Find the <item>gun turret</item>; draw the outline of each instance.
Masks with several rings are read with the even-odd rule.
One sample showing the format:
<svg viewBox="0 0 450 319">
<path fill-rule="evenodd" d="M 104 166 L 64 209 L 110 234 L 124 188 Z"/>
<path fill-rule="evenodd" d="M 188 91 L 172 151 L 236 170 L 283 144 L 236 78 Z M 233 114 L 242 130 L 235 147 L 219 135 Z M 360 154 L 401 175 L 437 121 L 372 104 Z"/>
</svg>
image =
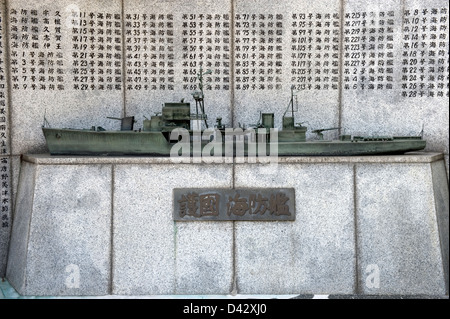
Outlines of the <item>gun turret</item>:
<svg viewBox="0 0 450 319">
<path fill-rule="evenodd" d="M 340 129 L 340 127 L 336 127 L 332 128 L 328 128 L 312 130 L 312 131 L 310 132 L 315 133 L 318 135 L 319 140 L 323 140 L 323 131 L 327 131 L 332 130 Z"/>
</svg>

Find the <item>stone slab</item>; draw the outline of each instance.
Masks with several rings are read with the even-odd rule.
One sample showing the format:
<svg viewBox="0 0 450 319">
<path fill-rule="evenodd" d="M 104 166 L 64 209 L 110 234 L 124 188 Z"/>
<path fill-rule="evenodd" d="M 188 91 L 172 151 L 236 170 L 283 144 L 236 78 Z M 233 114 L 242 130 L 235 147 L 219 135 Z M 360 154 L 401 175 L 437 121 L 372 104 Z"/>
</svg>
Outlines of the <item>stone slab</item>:
<svg viewBox="0 0 450 319">
<path fill-rule="evenodd" d="M 20 294 L 29 295 L 105 295 L 109 293 L 110 274 L 111 212 L 111 169 L 106 166 L 44 166 L 38 167 L 25 162 L 22 169 L 15 220 L 15 227 L 12 235 L 7 277 Z"/>
<path fill-rule="evenodd" d="M 5 155 L 11 155 L 11 139 L 10 141 L 11 132 L 10 113 L 11 107 L 9 99 L 9 86 L 8 88 L 9 69 L 7 63 L 7 49 L 8 45 L 7 38 L 6 5 L 5 0 L 1 0 L 0 3 L 0 154 Z"/>
<path fill-rule="evenodd" d="M 430 163 L 444 158 L 443 153 L 429 152 L 412 152 L 404 155 L 391 155 L 369 156 L 331 156 L 327 157 L 311 156 L 287 157 L 277 157 L 277 163 Z M 169 157 L 115 157 L 109 156 L 105 157 L 83 156 L 53 156 L 49 154 L 24 154 L 22 160 L 32 163 L 42 165 L 53 165 L 51 164 L 66 165 L 95 164 L 173 164 L 179 162 Z M 222 162 L 228 163 L 230 159 L 225 157 Z M 187 163 L 195 163 L 192 158 Z"/>
<path fill-rule="evenodd" d="M 30 225 L 33 208 L 33 201 L 35 182 L 36 166 L 26 162 L 22 163 L 22 178 L 21 183 L 19 183 L 17 196 L 14 226 L 11 233 L 11 240 L 9 249 L 7 273 L 6 274 L 10 282 L 18 292 L 25 293 L 27 260 L 29 233 L 30 235 Z"/>
<path fill-rule="evenodd" d="M 58 2 L 47 0 L 32 3 L 28 1 L 14 0 L 7 3 L 7 13 L 3 18 L 8 20 L 9 59 L 11 76 L 10 82 L 11 128 L 12 154 L 17 155 L 30 152 L 44 152 L 46 149 L 44 137 L 41 130 L 45 117 L 51 126 L 56 127 L 89 128 L 94 125 L 117 130 L 120 125 L 106 116 L 119 117 L 123 114 L 122 47 L 122 5 L 120 0 L 108 1 L 63 0 Z"/>
<path fill-rule="evenodd" d="M 162 104 L 166 102 L 178 102 L 183 99 L 191 104 L 191 113 L 195 113 L 196 105 L 191 94 L 200 90 L 198 77 L 201 66 L 204 73 L 211 69 L 211 74 L 204 74 L 204 102 L 210 128 L 214 125 L 217 117 L 222 117 L 223 124 L 232 125 L 232 63 L 232 1 L 210 0 L 195 1 L 151 0 L 123 0 L 125 25 L 124 46 L 125 57 L 126 113 L 135 116 L 138 120 L 137 127 L 142 126 L 141 122 L 144 118 L 161 112 Z"/>
<path fill-rule="evenodd" d="M 447 207 L 437 207 L 436 204 L 443 201 L 442 195 L 436 196 L 433 184 L 440 185 L 441 192 L 448 193 L 446 183 L 442 183 L 445 175 L 438 177 L 432 173 L 432 165 L 440 165 L 439 169 L 443 174 L 443 160 L 429 165 L 409 164 L 389 164 L 357 165 L 355 174 L 356 194 L 356 221 L 359 287 L 362 294 L 446 294 L 441 245 L 448 245 L 448 240 L 441 243 L 440 230 L 443 237 L 448 236 L 448 230 L 438 228 L 438 215 L 448 215 L 448 202 L 442 205 Z"/>
<path fill-rule="evenodd" d="M 291 116 L 289 105 L 291 94 L 291 86 L 294 86 L 295 95 L 294 100 L 295 123 L 303 122 L 311 129 L 339 126 L 339 71 L 340 1 L 324 1 L 304 2 L 284 0 L 277 2 L 276 7 L 270 0 L 244 1 L 246 0 L 235 1 L 235 49 L 234 84 L 235 88 L 234 119 L 235 124 L 249 125 L 258 123 L 260 112 L 275 112 L 275 127 L 282 128 L 282 115 L 287 111 L 286 116 Z"/>
<path fill-rule="evenodd" d="M 447 153 L 445 156 L 444 154 L 446 168 L 447 180 L 449 180 L 449 173 L 450 169 L 449 156 Z"/>
<path fill-rule="evenodd" d="M 0 168 L 2 181 L 0 189 L 0 267 L 0 277 L 5 277 L 7 256 L 11 225 L 12 200 L 11 191 L 11 145 L 10 134 L 11 130 L 10 119 L 10 109 L 8 85 L 8 67 L 6 63 L 7 59 L 6 22 L 4 18 L 6 11 L 5 1 L 3 0 L 0 3 L 0 154 L 2 154 L 0 160 Z"/>
<path fill-rule="evenodd" d="M 225 294 L 229 293 L 233 277 L 233 231 L 232 222 L 222 222 L 182 223 L 174 222 L 172 218 L 172 190 L 177 187 L 232 187 L 232 165 L 211 166 L 197 165 L 144 165 L 115 165 L 113 244 L 114 248 L 113 261 L 113 293 L 128 295 L 169 294 Z"/>
<path fill-rule="evenodd" d="M 245 294 L 252 293 L 287 294 L 301 291 L 305 293 L 352 293 L 355 287 L 355 257 L 353 198 L 353 169 L 351 164 L 283 164 L 278 165 L 270 174 L 261 174 L 260 165 L 236 165 L 235 179 L 235 187 L 249 187 L 254 184 L 263 187 L 294 187 L 296 194 L 296 221 L 291 223 L 244 222 L 236 223 L 236 271 L 238 292 Z"/>
<path fill-rule="evenodd" d="M 20 164 L 20 158 L 17 156 L 5 156 L 0 158 L 0 164 L 1 178 L 2 180 L 0 188 L 1 191 L 0 196 L 0 271 L 0 277 L 4 277 L 6 273 L 7 259 L 13 217 L 14 207 L 16 197 L 15 196 L 17 189 Z"/>
<path fill-rule="evenodd" d="M 448 175 L 445 179 L 445 167 L 442 161 L 431 164 L 433 183 L 433 188 L 435 203 L 437 221 L 442 255 L 443 266 L 446 289 L 446 293 L 448 296 L 449 286 L 449 203 L 448 180 Z"/>
<path fill-rule="evenodd" d="M 449 46 L 448 31 L 449 7 L 448 2 L 440 0 L 420 1 L 413 0 L 401 1 L 391 1 L 379 0 L 370 2 L 359 0 L 345 1 L 344 10 L 345 25 L 343 31 L 343 62 L 341 127 L 354 134 L 402 135 L 419 134 L 423 126 L 424 137 L 427 141 L 427 150 L 439 150 L 448 155 L 449 142 L 449 108 L 447 71 L 448 67 L 448 50 Z"/>
</svg>

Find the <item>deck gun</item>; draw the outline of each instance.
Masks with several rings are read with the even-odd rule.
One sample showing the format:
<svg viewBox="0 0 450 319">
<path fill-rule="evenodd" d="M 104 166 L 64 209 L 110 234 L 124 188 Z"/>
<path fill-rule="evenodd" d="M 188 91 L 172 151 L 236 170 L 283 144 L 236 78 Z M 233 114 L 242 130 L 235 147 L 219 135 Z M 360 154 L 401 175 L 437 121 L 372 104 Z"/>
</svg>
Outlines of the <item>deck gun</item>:
<svg viewBox="0 0 450 319">
<path fill-rule="evenodd" d="M 313 130 L 310 132 L 315 133 L 318 135 L 318 139 L 321 140 L 323 140 L 323 131 L 327 131 L 332 130 L 340 129 L 340 127 L 333 127 L 335 128 L 331 128 L 319 129 Z"/>
</svg>

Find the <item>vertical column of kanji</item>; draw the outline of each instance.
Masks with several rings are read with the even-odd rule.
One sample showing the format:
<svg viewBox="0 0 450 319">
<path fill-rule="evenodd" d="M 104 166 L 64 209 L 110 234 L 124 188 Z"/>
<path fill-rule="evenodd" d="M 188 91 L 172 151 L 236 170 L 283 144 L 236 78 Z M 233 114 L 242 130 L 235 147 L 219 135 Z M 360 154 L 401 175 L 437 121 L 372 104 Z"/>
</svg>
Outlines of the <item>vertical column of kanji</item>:
<svg viewBox="0 0 450 319">
<path fill-rule="evenodd" d="M 84 0 L 70 0 L 58 1 L 46 0 L 35 2 L 20 0 L 10 0 L 8 6 L 9 24 L 8 28 L 10 48 L 11 97 L 12 145 L 12 154 L 17 155 L 26 153 L 47 151 L 41 128 L 45 116 L 50 126 L 55 127 L 86 128 L 93 126 L 102 126 L 107 129 L 119 128 L 117 122 L 109 120 L 106 116 L 121 117 L 123 110 L 122 56 L 122 21 L 121 16 L 122 8 L 120 0 L 109 1 L 103 0 L 88 1 Z"/>
<path fill-rule="evenodd" d="M 401 61 L 399 61 L 399 72 L 401 76 L 399 83 L 401 99 L 405 108 L 410 107 L 419 109 L 417 122 L 421 121 L 424 126 L 424 136 L 427 140 L 428 149 L 434 151 L 445 152 L 448 172 L 449 136 L 449 5 L 447 1 L 427 0 L 429 1 L 407 1 L 401 16 L 402 22 Z"/>
<path fill-rule="evenodd" d="M 7 256 L 11 225 L 11 212 L 12 208 L 11 195 L 11 163 L 10 140 L 9 106 L 7 73 L 6 56 L 7 44 L 5 40 L 6 32 L 5 33 L 6 22 L 5 1 L 3 0 L 0 3 L 0 184 L 0 271 L 0 278 L 5 276 Z"/>
<path fill-rule="evenodd" d="M 403 135 L 419 135 L 423 124 L 425 137 L 427 141 L 427 150 L 448 153 L 449 122 L 448 115 L 448 2 L 441 0 L 428 0 L 424 1 L 406 0 L 387 1 L 379 0 L 368 5 L 367 1 L 351 0 L 345 2 L 344 14 L 342 106 L 343 104 L 342 123 L 351 133 L 358 134 Z"/>
<path fill-rule="evenodd" d="M 231 124 L 230 102 L 231 98 L 230 52 L 231 46 L 230 24 L 231 20 L 231 1 L 207 0 L 190 2 L 170 0 L 124 0 L 124 28 L 126 107 L 127 113 L 138 118 L 137 128 L 141 125 L 141 120 L 161 111 L 162 104 L 166 102 L 178 102 L 182 100 L 191 103 L 191 110 L 194 114 L 195 102 L 192 93 L 200 90 L 198 77 L 201 68 L 203 73 L 203 87 L 205 108 L 208 118 L 208 126 L 213 126 L 217 117 L 223 117 L 223 124 Z"/>
<path fill-rule="evenodd" d="M 329 127 L 338 125 L 339 85 L 339 71 L 340 1 L 319 1 L 309 2 L 289 0 L 279 1 L 275 4 L 266 0 L 237 0 L 234 19 L 235 85 L 235 123 L 252 124 L 258 121 L 259 112 L 275 112 L 275 127 L 282 128 L 282 118 L 288 106 L 292 87 L 296 96 L 294 108 L 295 123 L 304 122 L 311 128 Z M 291 116 L 291 108 L 287 115 Z"/>
</svg>

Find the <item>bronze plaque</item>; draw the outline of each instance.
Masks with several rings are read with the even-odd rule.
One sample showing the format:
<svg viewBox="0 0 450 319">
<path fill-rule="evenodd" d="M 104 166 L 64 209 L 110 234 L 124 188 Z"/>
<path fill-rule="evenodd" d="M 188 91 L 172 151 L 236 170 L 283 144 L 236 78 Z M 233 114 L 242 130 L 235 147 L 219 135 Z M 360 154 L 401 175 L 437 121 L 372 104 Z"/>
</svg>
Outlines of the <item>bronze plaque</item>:
<svg viewBox="0 0 450 319">
<path fill-rule="evenodd" d="M 213 189 L 206 188 L 182 189 L 178 188 L 173 190 L 173 202 L 174 206 L 173 217 L 175 221 L 295 221 L 295 190 L 292 188 L 263 188 L 227 189 L 223 188 Z"/>
</svg>

